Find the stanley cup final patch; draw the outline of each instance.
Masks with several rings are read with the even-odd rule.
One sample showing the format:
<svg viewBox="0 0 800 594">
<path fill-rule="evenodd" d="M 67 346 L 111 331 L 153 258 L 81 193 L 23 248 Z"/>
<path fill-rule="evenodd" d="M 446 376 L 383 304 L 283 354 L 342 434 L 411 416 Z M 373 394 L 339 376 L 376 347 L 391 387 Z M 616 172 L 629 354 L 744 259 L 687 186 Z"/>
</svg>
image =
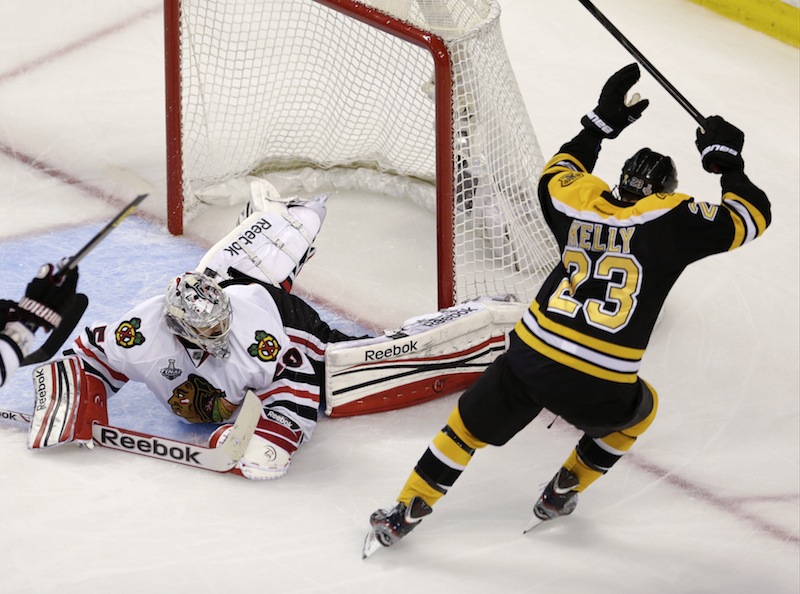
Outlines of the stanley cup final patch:
<svg viewBox="0 0 800 594">
<path fill-rule="evenodd" d="M 175 366 L 175 359 L 169 359 L 168 366 L 160 369 L 160 374 L 167 379 L 171 381 L 177 379 L 181 374 L 182 376 L 183 371 Z"/>
</svg>

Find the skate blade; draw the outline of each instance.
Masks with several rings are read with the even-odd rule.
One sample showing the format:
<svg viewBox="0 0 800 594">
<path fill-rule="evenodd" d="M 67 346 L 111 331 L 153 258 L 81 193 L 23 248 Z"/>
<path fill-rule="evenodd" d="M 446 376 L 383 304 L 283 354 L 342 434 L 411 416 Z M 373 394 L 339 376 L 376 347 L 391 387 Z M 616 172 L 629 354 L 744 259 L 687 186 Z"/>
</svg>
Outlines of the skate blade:
<svg viewBox="0 0 800 594">
<path fill-rule="evenodd" d="M 544 521 L 534 515 L 533 517 L 523 532 L 523 535 L 528 533 L 543 523 Z"/>
<path fill-rule="evenodd" d="M 371 531 L 366 535 L 362 549 L 362 559 L 365 559 L 369 557 L 379 549 L 383 546 L 377 538 L 376 534 L 373 530 L 369 530 Z"/>
</svg>

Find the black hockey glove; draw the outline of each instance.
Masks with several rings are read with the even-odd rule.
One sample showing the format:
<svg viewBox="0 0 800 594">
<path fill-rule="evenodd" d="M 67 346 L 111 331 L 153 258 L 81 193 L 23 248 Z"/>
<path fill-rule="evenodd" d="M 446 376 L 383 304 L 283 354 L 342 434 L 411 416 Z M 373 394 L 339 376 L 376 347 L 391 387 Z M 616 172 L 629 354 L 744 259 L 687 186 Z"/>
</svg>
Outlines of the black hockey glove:
<svg viewBox="0 0 800 594">
<path fill-rule="evenodd" d="M 623 129 L 638 119 L 649 104 L 649 100 L 641 98 L 639 94 L 635 92 L 626 102 L 626 94 L 640 78 L 640 72 L 638 64 L 634 63 L 623 68 L 610 77 L 602 89 L 597 107 L 585 115 L 581 120 L 581 124 L 588 130 L 594 130 L 606 138 L 616 138 Z"/>
<path fill-rule="evenodd" d="M 712 116 L 706 119 L 705 131 L 698 127 L 695 143 L 701 155 L 702 165 L 705 170 L 712 173 L 723 173 L 727 171 L 743 171 L 744 163 L 741 153 L 744 142 L 744 133 L 740 130 L 719 116 Z"/>
<path fill-rule="evenodd" d="M 18 304 L 17 313 L 19 319 L 34 331 L 39 327 L 43 327 L 49 331 L 61 324 L 61 317 L 67 306 L 75 296 L 78 278 L 78 268 L 69 271 L 59 278 L 55 278 L 55 267 L 51 264 L 45 264 L 40 269 L 34 279 L 28 284 L 25 295 Z"/>
<path fill-rule="evenodd" d="M 2 299 L 4 300 L 0 300 L 0 333 L 8 322 L 14 321 L 14 313 L 18 304 L 14 301 Z"/>
</svg>

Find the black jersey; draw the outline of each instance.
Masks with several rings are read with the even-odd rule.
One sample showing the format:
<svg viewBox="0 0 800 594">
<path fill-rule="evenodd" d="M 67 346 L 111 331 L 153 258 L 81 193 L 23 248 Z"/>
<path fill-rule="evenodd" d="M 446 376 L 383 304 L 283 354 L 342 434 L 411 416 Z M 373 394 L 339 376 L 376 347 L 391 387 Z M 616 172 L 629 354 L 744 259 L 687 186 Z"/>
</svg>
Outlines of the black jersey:
<svg viewBox="0 0 800 594">
<path fill-rule="evenodd" d="M 741 172 L 728 172 L 721 176 L 722 198 L 720 205 L 701 202 L 681 193 L 653 194 L 631 204 L 616 199 L 605 182 L 591 174 L 597 154 L 596 141 L 589 151 L 584 133 L 569 143 L 545 167 L 539 185 L 539 196 L 545 218 L 559 244 L 561 259 L 544 283 L 515 331 L 525 345 L 553 360 L 591 376 L 619 383 L 635 383 L 641 360 L 658 315 L 671 288 L 686 266 L 706 256 L 738 248 L 762 234 L 771 221 L 770 204 L 765 194 Z"/>
</svg>

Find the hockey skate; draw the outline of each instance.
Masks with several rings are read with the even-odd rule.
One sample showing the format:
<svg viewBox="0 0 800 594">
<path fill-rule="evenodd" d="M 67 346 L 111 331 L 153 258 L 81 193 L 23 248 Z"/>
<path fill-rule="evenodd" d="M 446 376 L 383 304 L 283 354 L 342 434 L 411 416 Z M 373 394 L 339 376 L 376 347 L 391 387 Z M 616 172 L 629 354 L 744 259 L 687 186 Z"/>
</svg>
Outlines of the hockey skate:
<svg viewBox="0 0 800 594">
<path fill-rule="evenodd" d="M 402 503 L 398 503 L 391 510 L 379 509 L 370 516 L 371 531 L 367 535 L 362 550 L 362 559 L 367 558 L 382 546 L 389 547 L 395 544 L 412 530 L 420 523 L 422 518 L 432 513 L 432 509 L 421 497 L 414 497 L 408 506 Z"/>
<path fill-rule="evenodd" d="M 545 488 L 533 508 L 534 516 L 524 532 L 528 532 L 543 522 L 571 514 L 577 506 L 579 493 L 573 490 L 579 483 L 578 478 L 563 466 Z"/>
</svg>

